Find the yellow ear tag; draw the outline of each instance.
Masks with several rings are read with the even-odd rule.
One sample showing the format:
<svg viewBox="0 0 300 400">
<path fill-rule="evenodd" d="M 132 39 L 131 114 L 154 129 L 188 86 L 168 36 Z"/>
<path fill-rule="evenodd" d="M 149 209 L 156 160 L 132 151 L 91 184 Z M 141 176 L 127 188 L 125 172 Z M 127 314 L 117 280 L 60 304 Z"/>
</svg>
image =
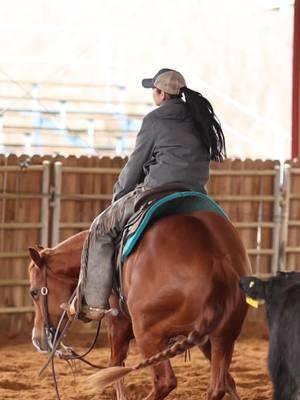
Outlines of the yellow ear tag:
<svg viewBox="0 0 300 400">
<path fill-rule="evenodd" d="M 258 308 L 259 304 L 258 301 L 249 297 L 246 297 L 246 302 L 251 306 L 255 308 Z"/>
</svg>

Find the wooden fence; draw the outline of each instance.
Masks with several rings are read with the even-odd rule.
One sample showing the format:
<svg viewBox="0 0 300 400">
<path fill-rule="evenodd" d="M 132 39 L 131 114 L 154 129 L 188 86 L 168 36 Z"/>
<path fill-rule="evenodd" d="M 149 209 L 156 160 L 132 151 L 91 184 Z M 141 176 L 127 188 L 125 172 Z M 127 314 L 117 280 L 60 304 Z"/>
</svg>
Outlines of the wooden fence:
<svg viewBox="0 0 300 400">
<path fill-rule="evenodd" d="M 29 261 L 26 248 L 39 243 L 51 246 L 75 233 L 88 227 L 95 216 L 110 204 L 113 185 L 125 161 L 121 158 L 91 157 L 34 156 L 30 158 L 25 155 L 18 157 L 11 155 L 6 157 L 0 155 L 0 236 L 0 317 L 4 326 L 13 327 L 16 331 L 23 323 L 31 320 L 32 303 L 28 295 L 27 266 Z M 212 172 L 208 188 L 209 193 L 224 209 L 238 229 L 249 254 L 255 274 L 268 276 L 277 270 L 283 247 L 281 241 L 283 235 L 281 209 L 282 204 L 279 162 L 275 161 L 247 160 L 227 160 L 221 164 L 212 164 Z M 292 201 L 296 201 L 293 193 L 291 201 L 290 213 L 294 219 L 299 209 Z M 292 239 L 289 233 L 288 252 L 288 260 L 299 256 L 291 253 Z M 295 225 L 290 224 L 287 230 L 295 229 Z"/>
</svg>

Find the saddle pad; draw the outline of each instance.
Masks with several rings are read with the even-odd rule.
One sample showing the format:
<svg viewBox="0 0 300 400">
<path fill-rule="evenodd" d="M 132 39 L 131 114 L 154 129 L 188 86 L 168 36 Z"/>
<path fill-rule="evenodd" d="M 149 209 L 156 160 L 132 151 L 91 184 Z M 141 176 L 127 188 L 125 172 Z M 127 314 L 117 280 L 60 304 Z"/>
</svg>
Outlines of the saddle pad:
<svg viewBox="0 0 300 400">
<path fill-rule="evenodd" d="M 168 195 L 155 202 L 152 206 L 150 206 L 138 228 L 131 236 L 129 236 L 123 248 L 122 257 L 122 261 L 127 257 L 128 257 L 134 248 L 150 221 L 152 222 L 163 216 L 186 213 L 197 211 L 212 211 L 217 213 L 228 220 L 228 218 L 224 211 L 215 201 L 205 194 L 199 192 L 187 191 L 182 192 L 176 192 Z"/>
</svg>

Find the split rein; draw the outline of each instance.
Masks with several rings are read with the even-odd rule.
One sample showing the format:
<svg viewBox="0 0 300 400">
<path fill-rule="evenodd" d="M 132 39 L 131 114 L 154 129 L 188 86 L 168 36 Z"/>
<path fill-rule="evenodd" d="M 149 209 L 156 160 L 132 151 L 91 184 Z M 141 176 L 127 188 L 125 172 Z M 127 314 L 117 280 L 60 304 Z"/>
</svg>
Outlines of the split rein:
<svg viewBox="0 0 300 400">
<path fill-rule="evenodd" d="M 55 389 L 58 400 L 61 399 L 59 394 L 54 363 L 54 357 L 56 356 L 68 362 L 77 360 L 81 361 L 94 368 L 103 369 L 107 367 L 96 365 L 85 359 L 85 358 L 94 348 L 98 338 L 101 326 L 101 321 L 98 322 L 96 333 L 92 343 L 88 349 L 84 354 L 80 355 L 71 348 L 65 346 L 62 342 L 63 337 L 68 330 L 72 323 L 77 317 L 69 318 L 61 332 L 60 329 L 64 319 L 67 317 L 67 312 L 64 310 L 61 316 L 56 329 L 51 326 L 48 307 L 48 296 L 49 292 L 48 285 L 48 266 L 46 260 L 43 267 L 44 287 L 42 287 L 40 293 L 42 296 L 42 305 L 44 321 L 44 329 L 47 339 L 47 343 L 51 351 L 49 358 L 39 372 L 37 376 L 41 376 L 51 362 L 52 372 L 52 376 Z M 71 303 L 76 294 L 76 288 L 68 302 Z M 61 345 L 62 350 L 58 349 Z"/>
</svg>

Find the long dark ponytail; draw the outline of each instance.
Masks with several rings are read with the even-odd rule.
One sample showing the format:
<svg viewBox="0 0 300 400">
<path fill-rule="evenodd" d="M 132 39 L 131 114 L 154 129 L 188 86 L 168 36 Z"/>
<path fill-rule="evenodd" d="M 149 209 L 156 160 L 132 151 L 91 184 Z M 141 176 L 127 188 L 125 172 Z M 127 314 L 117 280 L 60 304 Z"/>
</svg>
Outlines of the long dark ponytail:
<svg viewBox="0 0 300 400">
<path fill-rule="evenodd" d="M 204 144 L 208 149 L 210 153 L 210 159 L 217 162 L 223 161 L 226 156 L 225 138 L 219 121 L 215 114 L 212 106 L 208 100 L 198 92 L 192 90 L 184 86 L 181 90 L 185 97 L 186 102 L 192 115 L 194 122 Z"/>
</svg>

